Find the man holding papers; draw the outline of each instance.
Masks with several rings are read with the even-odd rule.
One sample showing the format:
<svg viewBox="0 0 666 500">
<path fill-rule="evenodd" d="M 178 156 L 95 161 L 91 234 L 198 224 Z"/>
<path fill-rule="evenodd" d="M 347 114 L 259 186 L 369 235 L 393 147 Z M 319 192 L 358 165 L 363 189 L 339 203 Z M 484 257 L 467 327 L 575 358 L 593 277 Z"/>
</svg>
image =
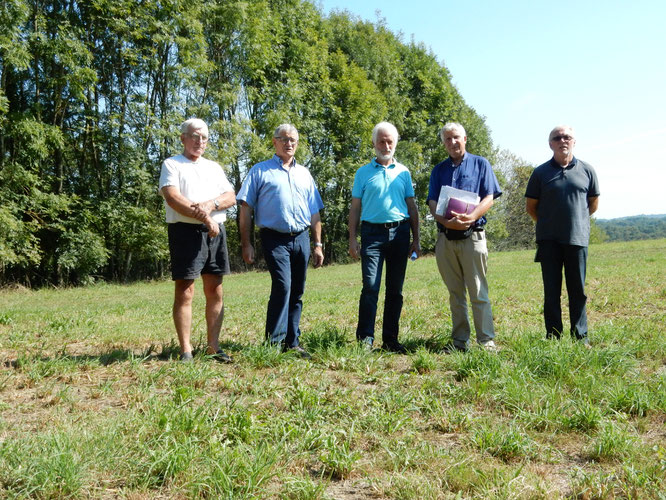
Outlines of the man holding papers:
<svg viewBox="0 0 666 500">
<path fill-rule="evenodd" d="M 493 319 L 486 278 L 488 254 L 484 229 L 486 222 L 485 215 L 501 192 L 497 179 L 487 159 L 466 152 L 466 132 L 460 123 L 446 123 L 439 134 L 450 157 L 434 167 L 430 176 L 428 202 L 431 213 L 437 222 L 439 233 L 436 249 L 436 259 L 439 271 L 449 292 L 452 321 L 452 344 L 454 349 L 466 352 L 471 332 L 467 311 L 466 290 L 470 297 L 477 340 L 480 345 L 489 350 L 495 350 Z"/>
</svg>

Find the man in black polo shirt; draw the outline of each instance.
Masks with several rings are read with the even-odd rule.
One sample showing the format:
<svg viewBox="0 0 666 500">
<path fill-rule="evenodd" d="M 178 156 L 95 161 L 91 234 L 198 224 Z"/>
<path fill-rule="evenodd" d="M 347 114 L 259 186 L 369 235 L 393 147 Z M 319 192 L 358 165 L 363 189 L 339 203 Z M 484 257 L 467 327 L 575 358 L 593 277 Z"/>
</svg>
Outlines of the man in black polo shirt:
<svg viewBox="0 0 666 500">
<path fill-rule="evenodd" d="M 544 287 L 544 315 L 547 338 L 559 338 L 563 330 L 560 301 L 562 281 L 562 267 L 565 275 L 569 302 L 571 336 L 589 346 L 586 310 L 586 296 L 584 290 L 590 228 L 590 216 L 597 210 L 599 191 L 597 176 L 592 166 L 574 157 L 573 150 L 576 142 L 573 129 L 569 126 L 556 126 L 549 134 L 549 144 L 554 156 L 549 161 L 536 168 L 529 179 L 526 191 L 526 210 L 536 223 L 537 251 L 535 261 L 540 262 Z"/>
</svg>

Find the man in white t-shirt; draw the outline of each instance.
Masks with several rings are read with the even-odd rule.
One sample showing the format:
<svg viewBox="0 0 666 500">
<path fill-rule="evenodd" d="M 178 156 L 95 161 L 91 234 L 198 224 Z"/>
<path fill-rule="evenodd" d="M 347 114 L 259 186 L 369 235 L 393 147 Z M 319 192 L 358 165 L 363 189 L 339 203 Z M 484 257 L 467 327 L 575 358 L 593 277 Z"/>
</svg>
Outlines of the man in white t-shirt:
<svg viewBox="0 0 666 500">
<path fill-rule="evenodd" d="M 231 362 L 231 358 L 219 348 L 219 336 L 224 315 L 222 277 L 230 272 L 226 235 L 223 223 L 226 219 L 226 209 L 236 204 L 235 193 L 222 168 L 218 163 L 206 159 L 202 156 L 207 146 L 209 135 L 208 127 L 204 121 L 195 118 L 185 121 L 181 126 L 181 140 L 184 149 L 182 154 L 167 159 L 162 163 L 159 190 L 165 201 L 172 275 L 175 285 L 173 317 L 181 349 L 180 359 L 185 362 L 193 360 L 191 340 L 192 306 L 195 279 L 201 276 L 206 300 L 207 354 L 217 361 Z"/>
</svg>

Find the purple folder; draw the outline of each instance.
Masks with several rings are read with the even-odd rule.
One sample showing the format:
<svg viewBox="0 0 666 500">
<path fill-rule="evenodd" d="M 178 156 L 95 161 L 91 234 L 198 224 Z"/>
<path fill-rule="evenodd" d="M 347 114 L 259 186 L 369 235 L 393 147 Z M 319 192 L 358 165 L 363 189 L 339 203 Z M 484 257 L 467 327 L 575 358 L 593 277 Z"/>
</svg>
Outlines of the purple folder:
<svg viewBox="0 0 666 500">
<path fill-rule="evenodd" d="M 470 214 L 478 205 L 469 202 L 463 201 L 454 197 L 449 198 L 449 199 L 445 213 L 445 218 L 450 219 L 455 216 L 451 212 L 453 211 L 460 214 Z"/>
</svg>

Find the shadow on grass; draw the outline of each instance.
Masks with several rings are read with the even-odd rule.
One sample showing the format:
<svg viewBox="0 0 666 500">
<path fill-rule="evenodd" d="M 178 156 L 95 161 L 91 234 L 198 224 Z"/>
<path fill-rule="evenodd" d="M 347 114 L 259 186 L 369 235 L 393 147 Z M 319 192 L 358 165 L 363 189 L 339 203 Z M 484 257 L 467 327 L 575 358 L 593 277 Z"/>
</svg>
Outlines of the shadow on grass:
<svg viewBox="0 0 666 500">
<path fill-rule="evenodd" d="M 452 351 L 453 346 L 451 337 L 449 333 L 436 333 L 428 337 L 409 337 L 402 341 L 403 345 L 408 349 L 409 353 L 413 353 L 421 349 L 434 353 L 447 353 Z"/>
<path fill-rule="evenodd" d="M 4 361 L 3 367 L 19 369 L 35 362 L 42 363 L 61 361 L 77 364 L 98 364 L 104 366 L 131 361 L 142 363 L 148 363 L 156 361 L 178 361 L 180 354 L 180 348 L 176 340 L 160 345 L 152 344 L 142 350 L 114 348 L 99 354 L 86 354 L 74 355 L 63 352 L 50 356 L 19 355 L 16 359 Z M 356 347 L 355 335 L 346 328 L 341 328 L 336 325 L 324 323 L 301 337 L 301 345 L 312 353 L 329 353 Z M 266 345 L 262 338 L 255 343 L 242 343 L 232 340 L 222 340 L 219 347 L 226 352 L 234 355 L 238 354 L 247 359 L 261 358 L 261 362 L 273 364 L 277 361 L 272 358 L 270 350 L 266 351 Z M 451 345 L 450 334 L 437 333 L 429 337 L 408 337 L 403 342 L 410 355 L 422 349 L 434 353 L 448 352 Z M 193 353 L 196 357 L 205 353 L 206 347 L 205 341 L 194 345 Z M 264 359 L 267 356 L 271 358 L 270 362 Z M 383 352 L 377 348 L 374 352 Z"/>
<path fill-rule="evenodd" d="M 83 365 L 90 364 L 97 364 L 105 366 L 131 361 L 143 363 L 149 363 L 155 361 L 178 361 L 180 354 L 180 348 L 177 341 L 173 340 L 168 343 L 158 346 L 153 344 L 140 351 L 133 349 L 121 349 L 115 348 L 99 354 L 69 354 L 62 352 L 51 356 L 27 355 L 20 355 L 15 359 L 6 360 L 1 364 L 6 368 L 20 369 L 34 363 L 66 362 Z M 226 351 L 242 352 L 253 350 L 254 344 L 242 344 L 230 341 L 220 343 L 221 348 Z M 204 353 L 206 349 L 206 344 L 195 345 L 193 352 L 196 355 Z"/>
</svg>

